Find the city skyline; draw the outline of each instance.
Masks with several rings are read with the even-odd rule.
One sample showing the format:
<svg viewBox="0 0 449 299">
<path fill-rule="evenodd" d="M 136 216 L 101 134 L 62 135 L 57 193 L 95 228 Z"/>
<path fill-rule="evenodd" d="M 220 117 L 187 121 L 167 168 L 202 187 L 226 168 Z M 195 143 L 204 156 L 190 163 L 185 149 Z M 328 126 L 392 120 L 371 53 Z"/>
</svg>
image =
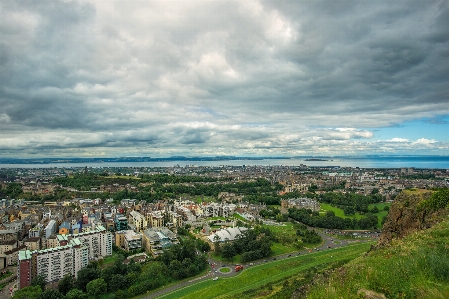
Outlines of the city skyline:
<svg viewBox="0 0 449 299">
<path fill-rule="evenodd" d="M 328 1 L 82 1 L 1 1 L 0 10 L 0 157 L 114 157 L 137 156 L 165 157 L 174 156 L 289 156 L 382 155 L 449 155 L 449 24 L 449 3 L 445 1 L 378 1 L 372 2 Z"/>
</svg>

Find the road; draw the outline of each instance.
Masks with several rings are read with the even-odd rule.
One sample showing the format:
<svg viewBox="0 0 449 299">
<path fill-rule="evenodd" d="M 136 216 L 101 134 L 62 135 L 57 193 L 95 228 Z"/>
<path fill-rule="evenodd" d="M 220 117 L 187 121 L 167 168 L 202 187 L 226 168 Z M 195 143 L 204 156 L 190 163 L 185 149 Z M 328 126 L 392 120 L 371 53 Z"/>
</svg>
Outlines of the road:
<svg viewBox="0 0 449 299">
<path fill-rule="evenodd" d="M 172 292 L 192 285 L 205 280 L 210 279 L 228 277 L 236 276 L 239 272 L 234 272 L 235 265 L 217 261 L 209 257 L 208 259 L 209 265 L 209 272 L 202 276 L 193 278 L 189 280 L 185 280 L 173 285 L 168 286 L 159 290 L 153 292 L 142 298 L 156 298 Z M 242 264 L 245 268 L 252 267 L 258 264 L 267 263 L 277 260 L 292 258 L 299 255 L 306 255 L 317 251 L 330 250 L 334 248 L 342 247 L 355 242 L 360 242 L 360 240 L 346 240 L 342 239 L 334 240 L 329 236 L 320 231 L 316 232 L 323 238 L 324 242 L 319 246 L 313 249 L 305 249 L 297 252 L 289 253 L 254 261 L 250 263 Z M 231 272 L 224 273 L 219 270 L 224 267 L 229 268 Z"/>
</svg>

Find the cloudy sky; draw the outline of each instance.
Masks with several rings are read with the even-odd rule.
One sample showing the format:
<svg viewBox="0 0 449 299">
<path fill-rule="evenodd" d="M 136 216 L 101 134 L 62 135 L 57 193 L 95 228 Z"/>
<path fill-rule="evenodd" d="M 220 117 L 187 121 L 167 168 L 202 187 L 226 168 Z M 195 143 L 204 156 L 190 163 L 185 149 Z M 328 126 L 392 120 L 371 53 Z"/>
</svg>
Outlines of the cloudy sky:
<svg viewBox="0 0 449 299">
<path fill-rule="evenodd" d="M 402 154 L 449 154 L 449 1 L 260 1 L 256 0 L 150 1 L 40 1 L 2 0 L 0 4 L 0 157 L 148 156 L 161 157 L 174 155 L 205 156 L 225 155 L 256 156 Z"/>
</svg>

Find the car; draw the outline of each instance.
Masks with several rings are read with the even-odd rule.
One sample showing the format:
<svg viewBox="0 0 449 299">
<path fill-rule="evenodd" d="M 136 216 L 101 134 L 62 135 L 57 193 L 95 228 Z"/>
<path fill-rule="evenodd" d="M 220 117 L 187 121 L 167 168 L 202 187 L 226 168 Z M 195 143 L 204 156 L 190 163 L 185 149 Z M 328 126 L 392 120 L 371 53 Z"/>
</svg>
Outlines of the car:
<svg viewBox="0 0 449 299">
<path fill-rule="evenodd" d="M 301 253 L 299 251 L 297 255 L 300 255 Z"/>
<path fill-rule="evenodd" d="M 289 254 L 288 257 L 291 257 L 291 254 Z"/>
<path fill-rule="evenodd" d="M 223 263 L 222 267 L 226 267 L 225 263 L 224 265 Z"/>
<path fill-rule="evenodd" d="M 268 260 L 264 260 L 264 262 L 268 262 Z"/>
<path fill-rule="evenodd" d="M 214 277 L 213 279 L 214 281 L 218 280 L 218 277 Z"/>
<path fill-rule="evenodd" d="M 252 266 L 255 264 L 253 263 L 248 264 L 251 266 Z"/>
<path fill-rule="evenodd" d="M 276 260 L 276 257 L 274 257 L 273 260 Z"/>
</svg>

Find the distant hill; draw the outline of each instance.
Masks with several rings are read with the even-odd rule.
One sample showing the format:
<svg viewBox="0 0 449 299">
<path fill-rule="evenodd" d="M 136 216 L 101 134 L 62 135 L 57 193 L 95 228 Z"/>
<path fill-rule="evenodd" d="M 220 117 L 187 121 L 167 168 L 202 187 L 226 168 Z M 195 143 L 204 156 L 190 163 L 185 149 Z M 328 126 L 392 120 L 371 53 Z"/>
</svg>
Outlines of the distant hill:
<svg viewBox="0 0 449 299">
<path fill-rule="evenodd" d="M 449 298 L 449 219 L 448 214 L 449 190 L 434 192 L 423 190 L 405 191 L 398 196 L 392 206 L 384 226 L 382 235 L 377 246 L 362 257 L 358 258 L 339 268 L 315 277 L 310 284 L 294 292 L 291 298 L 371 298 Z"/>
</svg>

